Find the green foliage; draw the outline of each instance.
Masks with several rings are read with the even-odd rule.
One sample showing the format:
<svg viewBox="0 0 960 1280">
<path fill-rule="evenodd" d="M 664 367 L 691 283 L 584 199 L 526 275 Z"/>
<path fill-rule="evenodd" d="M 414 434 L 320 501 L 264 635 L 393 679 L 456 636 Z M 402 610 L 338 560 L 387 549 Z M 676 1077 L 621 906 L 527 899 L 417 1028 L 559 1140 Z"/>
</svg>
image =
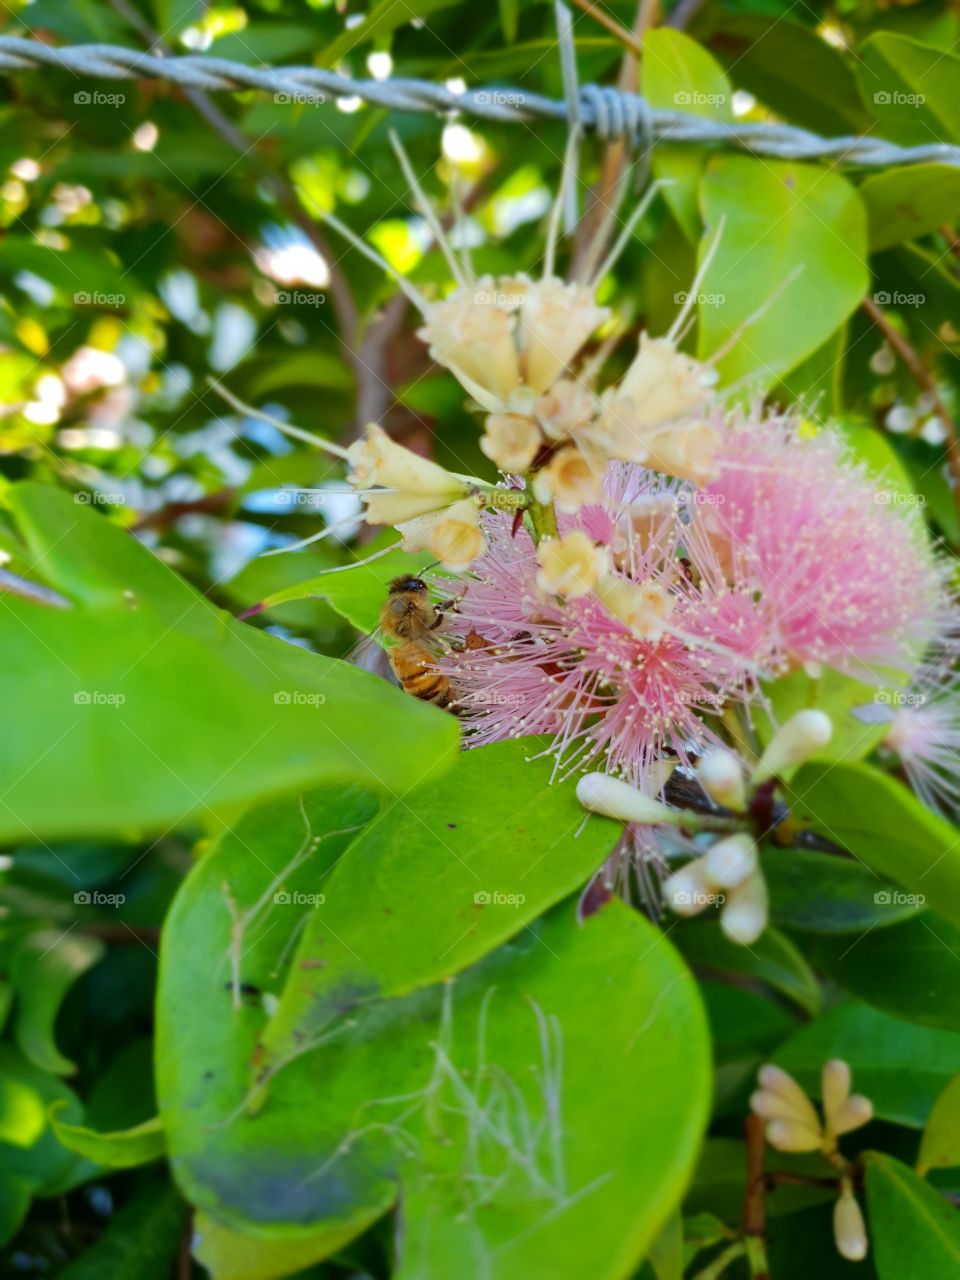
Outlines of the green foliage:
<svg viewBox="0 0 960 1280">
<path fill-rule="evenodd" d="M 831 1229 L 837 1171 L 816 1155 L 765 1150 L 768 1263 L 772 1280 L 926 1280 L 960 1271 L 955 1195 L 960 1155 L 960 851 L 956 825 L 916 800 L 870 709 L 892 693 L 825 668 L 765 681 L 770 713 L 742 726 L 746 752 L 798 709 L 825 710 L 834 738 L 775 793 L 791 812 L 773 833 L 757 818 L 772 923 L 749 948 L 730 942 L 717 916 L 644 918 L 656 891 L 623 871 L 618 823 L 586 814 L 531 738 L 461 752 L 458 721 L 343 659 L 377 625 L 388 581 L 432 564 L 358 529 L 341 462 L 222 402 L 209 377 L 270 416 L 347 446 L 372 416 L 408 445 L 458 472 L 497 479 L 478 445 L 478 416 L 454 378 L 431 362 L 411 309 L 395 315 L 394 283 L 319 221 L 330 211 L 435 297 L 452 286 L 395 163 L 387 128 L 399 130 L 424 188 L 449 220 L 459 177 L 477 274 L 538 273 L 566 140 L 561 122 L 504 123 L 274 99 L 271 91 L 216 92 L 205 102 L 153 79 L 100 80 L 49 69 L 0 77 L 0 692 L 6 712 L 0 770 L 0 1271 L 80 1280 L 212 1275 L 217 1280 L 463 1280 L 744 1278 L 749 1151 L 742 1134 L 759 1065 L 774 1060 L 817 1099 L 825 1060 L 846 1060 L 876 1119 L 840 1140 L 867 1213 L 871 1252 L 862 1264 L 840 1260 Z M 801 412 L 812 430 L 834 415 L 854 454 L 899 505 L 921 502 L 938 555 L 956 554 L 960 528 L 936 417 L 960 408 L 956 227 L 960 177 L 948 162 L 872 167 L 760 156 L 722 144 L 660 143 L 649 168 L 665 185 L 601 287 L 625 327 L 600 386 L 632 357 L 640 331 L 667 332 L 719 232 L 681 350 L 719 358 L 720 386 Z M 652 106 L 734 126 L 748 120 L 918 144 L 960 142 L 960 18 L 947 3 L 651 6 L 637 66 L 597 13 L 632 28 L 631 6 L 575 8 L 580 82 L 633 83 Z M 393 75 L 561 97 L 553 8 L 547 4 L 253 0 L 211 6 L 195 0 L 16 2 L 4 8 L 0 30 L 57 44 L 106 42 L 262 64 L 312 64 L 362 78 L 389 53 Z M 576 199 L 603 188 L 613 150 L 583 138 Z M 864 300 L 912 354 L 893 357 Z M 885 431 L 892 408 L 915 415 L 906 432 Z M 584 249 L 562 238 L 561 271 Z"/>
</svg>

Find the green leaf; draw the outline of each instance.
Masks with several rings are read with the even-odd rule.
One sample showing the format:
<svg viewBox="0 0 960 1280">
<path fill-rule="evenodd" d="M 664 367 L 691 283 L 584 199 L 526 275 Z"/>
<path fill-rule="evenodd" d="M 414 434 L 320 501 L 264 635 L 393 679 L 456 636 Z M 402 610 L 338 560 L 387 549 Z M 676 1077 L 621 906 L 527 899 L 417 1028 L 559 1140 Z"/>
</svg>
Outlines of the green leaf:
<svg viewBox="0 0 960 1280">
<path fill-rule="evenodd" d="M 664 27 L 647 31 L 644 37 L 644 94 L 652 107 L 683 112 L 726 123 L 732 122 L 732 88 L 722 69 L 704 48 L 682 32 Z M 663 193 L 687 239 L 695 243 L 700 233 L 700 220 L 697 205 L 697 187 L 706 162 L 707 148 L 660 142 L 653 152 L 653 167 L 656 178 L 670 181 Z"/>
<path fill-rule="evenodd" d="M 268 1238 L 259 1238 L 226 1225 L 207 1212 L 198 1211 L 195 1216 L 194 1257 L 207 1269 L 214 1280 L 274 1280 L 278 1277 L 297 1274 L 338 1250 L 357 1234 L 355 1227 L 345 1228 L 339 1236 L 323 1231 L 314 1239 L 309 1238 L 283 1239 L 273 1235 Z"/>
<path fill-rule="evenodd" d="M 95 938 L 52 929 L 38 931 L 23 942 L 16 956 L 14 971 L 14 986 L 18 999 L 14 1036 L 23 1053 L 41 1069 L 56 1074 L 71 1074 L 76 1066 L 60 1053 L 55 1044 L 54 1031 L 58 1011 L 68 991 L 81 975 L 96 964 L 106 952 L 105 943 Z"/>
<path fill-rule="evenodd" d="M 770 161 L 723 153 L 710 158 L 701 185 L 701 203 L 706 229 L 700 244 L 701 260 L 724 219 L 720 246 L 702 282 L 699 312 L 699 353 L 702 359 L 719 350 L 758 309 L 770 303 L 762 319 L 748 328 L 719 365 L 725 383 L 749 376 L 764 381 L 785 373 L 821 346 L 858 306 L 867 289 L 865 212 L 855 189 L 838 173 L 790 161 Z M 799 272 L 771 302 L 775 291 L 795 270 Z"/>
<path fill-rule="evenodd" d="M 166 1185 L 153 1184 L 144 1187 L 117 1211 L 103 1234 L 90 1248 L 59 1272 L 63 1280 L 101 1280 L 109 1276 L 111 1280 L 138 1280 L 171 1275 L 178 1251 L 187 1208 L 174 1189 Z"/>
<path fill-rule="evenodd" d="M 593 816 L 582 830 L 584 816 L 572 783 L 551 785 L 552 760 L 530 759 L 539 739 L 500 742 L 463 753 L 451 775 L 421 790 L 413 806 L 397 806 L 358 837 L 323 885 L 325 903 L 310 915 L 293 958 L 293 972 L 261 1046 L 264 1069 L 287 1058 L 306 1037 L 317 1036 L 343 1016 L 344 1011 L 389 996 L 405 994 L 455 974 L 527 926 L 546 909 L 583 884 L 617 841 L 619 825 Z M 370 926 L 370 898 L 380 904 L 375 931 Z M 518 804 L 516 788 L 521 777 L 524 799 Z"/>
<path fill-rule="evenodd" d="M 734 975 L 764 984 L 785 995 L 813 1016 L 820 1008 L 820 991 L 816 978 L 803 956 L 791 941 L 776 929 L 768 927 L 758 940 L 749 947 L 740 946 L 726 938 L 717 922 L 698 920 L 682 924 L 671 931 L 672 939 L 691 966 L 711 972 Z"/>
<path fill-rule="evenodd" d="M 723 12 L 716 35 L 710 41 L 717 55 L 736 76 L 737 83 L 787 121 L 829 136 L 846 132 L 861 132 L 869 126 L 872 118 L 860 102 L 856 81 L 847 60 L 812 27 L 790 19 L 778 8 L 776 14 Z M 703 15 L 708 21 L 712 15 L 708 9 Z"/>
<path fill-rule="evenodd" d="M 297 905 L 343 854 L 347 837 L 330 835 L 288 875 L 282 871 L 305 845 L 303 817 L 280 806 L 251 817 L 198 864 L 178 894 L 163 935 L 158 1010 L 159 1097 L 175 1177 L 201 1213 L 201 1256 L 236 1257 L 246 1236 L 252 1249 L 302 1247 L 299 1267 L 339 1248 L 401 1197 L 405 1219 L 398 1277 L 444 1278 L 462 1273 L 465 1256 L 486 1267 L 495 1255 L 498 1276 L 620 1277 L 635 1264 L 676 1206 L 695 1157 L 707 1111 L 708 1057 L 704 1019 L 693 980 L 668 942 L 642 918 L 615 901 L 578 927 L 571 902 L 448 983 L 350 1009 L 276 1075 L 263 1109 L 247 1115 L 250 1065 L 269 1025 L 275 994 L 296 966 L 292 944 L 310 907 Z M 314 838 L 362 817 L 333 792 L 304 799 Z M 368 886 L 365 952 L 409 888 L 402 880 L 391 894 L 373 878 Z M 555 1120 L 544 1111 L 563 1049 L 563 1076 Z M 238 953 L 242 999 L 233 1007 L 230 955 Z M 428 899 L 439 922 L 446 912 L 441 885 L 433 885 Z M 225 901 L 225 885 L 244 928 L 239 944 Z M 276 1274 L 257 1265 L 235 1271 L 219 1273 L 247 1277 Z M 472 1124 L 477 1113 L 497 1117 L 493 1129 Z M 292 902 L 273 902 L 282 882 Z M 206 1238 L 211 1214 L 218 1235 Z"/>
<path fill-rule="evenodd" d="M 48 1119 L 48 1108 L 59 1101 L 64 1104 L 63 1114 L 73 1123 L 79 1124 L 83 1117 L 82 1107 L 74 1094 L 61 1079 L 40 1069 L 8 1046 L 0 1046 L 0 1193 L 0 1207 L 10 1198 L 26 1210 L 31 1195 L 56 1196 L 76 1185 L 77 1175 L 94 1169 L 63 1148 L 56 1138 Z M 0 1211 L 0 1239 L 4 1227 L 16 1229 L 15 1215 L 5 1217 Z"/>
<path fill-rule="evenodd" d="M 854 854 L 881 876 L 889 877 L 923 898 L 922 902 L 955 924 L 960 924 L 960 844 L 954 827 L 925 808 L 901 783 L 868 765 L 838 763 L 830 765 L 809 764 L 799 771 L 792 784 L 794 818 L 810 823 L 829 839 Z"/>
<path fill-rule="evenodd" d="M 960 199 L 960 170 L 952 166 L 928 163 L 887 170 L 867 177 L 858 189 L 867 209 L 870 230 L 870 249 L 875 252 L 927 234 L 955 218 Z"/>
<path fill-rule="evenodd" d="M 917 1171 L 922 1177 L 932 1168 L 948 1168 L 960 1166 L 960 1073 L 949 1083 L 936 1101 L 925 1126 L 917 1162 Z"/>
<path fill-rule="evenodd" d="M 57 1114 L 64 1107 L 61 1102 L 50 1109 L 50 1122 L 58 1139 L 65 1148 L 98 1164 L 111 1169 L 134 1167 L 158 1158 L 164 1154 L 165 1144 L 163 1129 L 159 1118 L 155 1117 L 130 1129 L 111 1133 L 101 1133 L 86 1127 L 68 1124 L 57 1120 Z"/>
<path fill-rule="evenodd" d="M 851 1064 L 855 1089 L 873 1100 L 876 1117 L 915 1129 L 924 1127 L 932 1105 L 955 1072 L 960 1053 L 960 1034 L 904 1022 L 858 1002 L 850 1001 L 830 1009 L 813 1022 L 795 1032 L 773 1055 L 773 1060 L 790 1072 L 811 1095 L 819 1098 L 821 1069 L 825 1061 L 839 1056 Z"/>
<path fill-rule="evenodd" d="M 908 1167 L 891 1156 L 868 1151 L 864 1156 L 869 1229 L 878 1274 L 882 1280 L 928 1280 L 960 1274 L 960 1213 Z"/>
<path fill-rule="evenodd" d="M 3 702 L 20 727 L 0 743 L 0 771 L 10 781 L 0 815 L 0 839 L 9 840 L 165 829 L 191 815 L 218 812 L 332 777 L 402 793 L 455 758 L 459 732 L 455 718 L 410 698 L 364 671 L 301 650 L 229 618 L 105 517 L 52 488 L 26 483 L 8 493 L 13 512 L 40 574 L 72 607 L 55 608 L 6 595 L 0 622 Z"/>
<path fill-rule="evenodd" d="M 858 860 L 807 851 L 769 848 L 762 854 L 762 865 L 770 896 L 772 921 L 782 927 L 806 933 L 830 935 L 861 935 L 878 926 L 887 927 L 916 916 L 922 907 Z"/>
<path fill-rule="evenodd" d="M 856 71 L 862 99 L 878 122 L 878 133 L 904 144 L 960 142 L 960 102 L 956 90 L 960 68 L 960 58 L 950 52 L 889 32 L 877 32 L 861 45 Z"/>
<path fill-rule="evenodd" d="M 676 1211 L 670 1217 L 661 1232 L 653 1242 L 648 1255 L 648 1260 L 657 1280 L 682 1280 L 684 1268 L 684 1239 L 683 1222 L 680 1212 Z"/>
<path fill-rule="evenodd" d="M 860 939 L 823 937 L 810 942 L 809 953 L 812 963 L 838 983 L 874 1006 L 911 1022 L 960 1031 L 960 1009 L 957 996 L 960 985 L 960 929 L 928 911 L 913 919 L 873 930 Z"/>
</svg>

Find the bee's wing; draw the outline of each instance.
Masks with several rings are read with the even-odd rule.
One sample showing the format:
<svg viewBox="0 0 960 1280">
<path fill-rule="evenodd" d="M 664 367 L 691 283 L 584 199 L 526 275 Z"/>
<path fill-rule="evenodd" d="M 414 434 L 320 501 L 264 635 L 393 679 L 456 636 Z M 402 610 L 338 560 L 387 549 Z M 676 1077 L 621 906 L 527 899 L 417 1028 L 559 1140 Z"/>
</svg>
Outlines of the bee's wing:
<svg viewBox="0 0 960 1280">
<path fill-rule="evenodd" d="M 346 656 L 345 661 L 382 678 L 393 684 L 398 683 L 386 653 L 378 640 L 383 631 L 379 627 L 373 632 L 362 636 Z"/>
</svg>

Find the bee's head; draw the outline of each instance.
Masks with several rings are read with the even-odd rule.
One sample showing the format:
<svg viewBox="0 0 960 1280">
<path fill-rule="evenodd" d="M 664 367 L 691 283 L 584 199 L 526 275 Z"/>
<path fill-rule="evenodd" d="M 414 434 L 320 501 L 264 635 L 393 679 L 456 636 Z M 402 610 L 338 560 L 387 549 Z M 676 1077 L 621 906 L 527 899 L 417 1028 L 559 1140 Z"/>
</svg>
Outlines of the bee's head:
<svg viewBox="0 0 960 1280">
<path fill-rule="evenodd" d="M 428 589 L 424 580 L 416 576 L 401 576 L 391 581 L 389 585 L 389 595 L 412 592 L 426 593 Z"/>
</svg>

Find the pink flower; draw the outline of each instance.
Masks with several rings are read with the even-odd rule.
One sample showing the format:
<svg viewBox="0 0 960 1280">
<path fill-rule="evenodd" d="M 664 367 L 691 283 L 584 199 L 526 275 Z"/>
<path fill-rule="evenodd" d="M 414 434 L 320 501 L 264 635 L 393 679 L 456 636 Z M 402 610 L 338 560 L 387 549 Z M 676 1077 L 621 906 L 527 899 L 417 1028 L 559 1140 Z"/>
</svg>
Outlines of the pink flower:
<svg viewBox="0 0 960 1280">
<path fill-rule="evenodd" d="M 608 473 L 606 500 L 560 520 L 561 535 L 578 529 L 609 548 L 611 575 L 594 590 L 566 601 L 538 590 L 536 550 L 525 529 L 513 533 L 511 517 L 494 513 L 483 520 L 489 549 L 478 561 L 450 629 L 461 647 L 447 655 L 441 665 L 453 681 L 472 745 L 534 733 L 552 735 L 552 749 L 568 771 L 596 760 L 636 784 L 660 791 L 658 763 L 664 755 L 685 764 L 717 736 L 701 717 L 716 715 L 728 700 L 744 701 L 757 695 L 756 676 L 767 654 L 764 622 L 746 584 L 729 585 L 707 539 L 700 539 L 695 550 L 684 546 L 684 507 L 689 491 L 633 465 L 615 464 Z M 641 584 L 662 602 L 662 625 L 639 633 L 610 602 L 609 584 Z"/>
<path fill-rule="evenodd" d="M 955 668 L 956 646 L 923 667 L 907 691 L 888 692 L 882 695 L 883 701 L 861 709 L 872 714 L 859 716 L 869 722 L 885 721 L 890 725 L 882 744 L 890 751 L 895 752 L 911 786 L 928 809 L 954 819 L 960 806 L 960 676 Z"/>
<path fill-rule="evenodd" d="M 718 475 L 703 491 L 704 503 L 696 508 L 700 532 L 712 542 L 722 563 L 735 579 L 750 581 L 758 593 L 773 644 L 785 668 L 824 664 L 869 680 L 878 676 L 878 667 L 909 672 L 944 631 L 946 616 L 944 572 L 931 553 L 917 508 L 900 502 L 901 495 L 877 484 L 849 454 L 841 438 L 828 429 L 807 436 L 793 419 L 752 414 L 732 420 L 717 455 Z"/>
</svg>

